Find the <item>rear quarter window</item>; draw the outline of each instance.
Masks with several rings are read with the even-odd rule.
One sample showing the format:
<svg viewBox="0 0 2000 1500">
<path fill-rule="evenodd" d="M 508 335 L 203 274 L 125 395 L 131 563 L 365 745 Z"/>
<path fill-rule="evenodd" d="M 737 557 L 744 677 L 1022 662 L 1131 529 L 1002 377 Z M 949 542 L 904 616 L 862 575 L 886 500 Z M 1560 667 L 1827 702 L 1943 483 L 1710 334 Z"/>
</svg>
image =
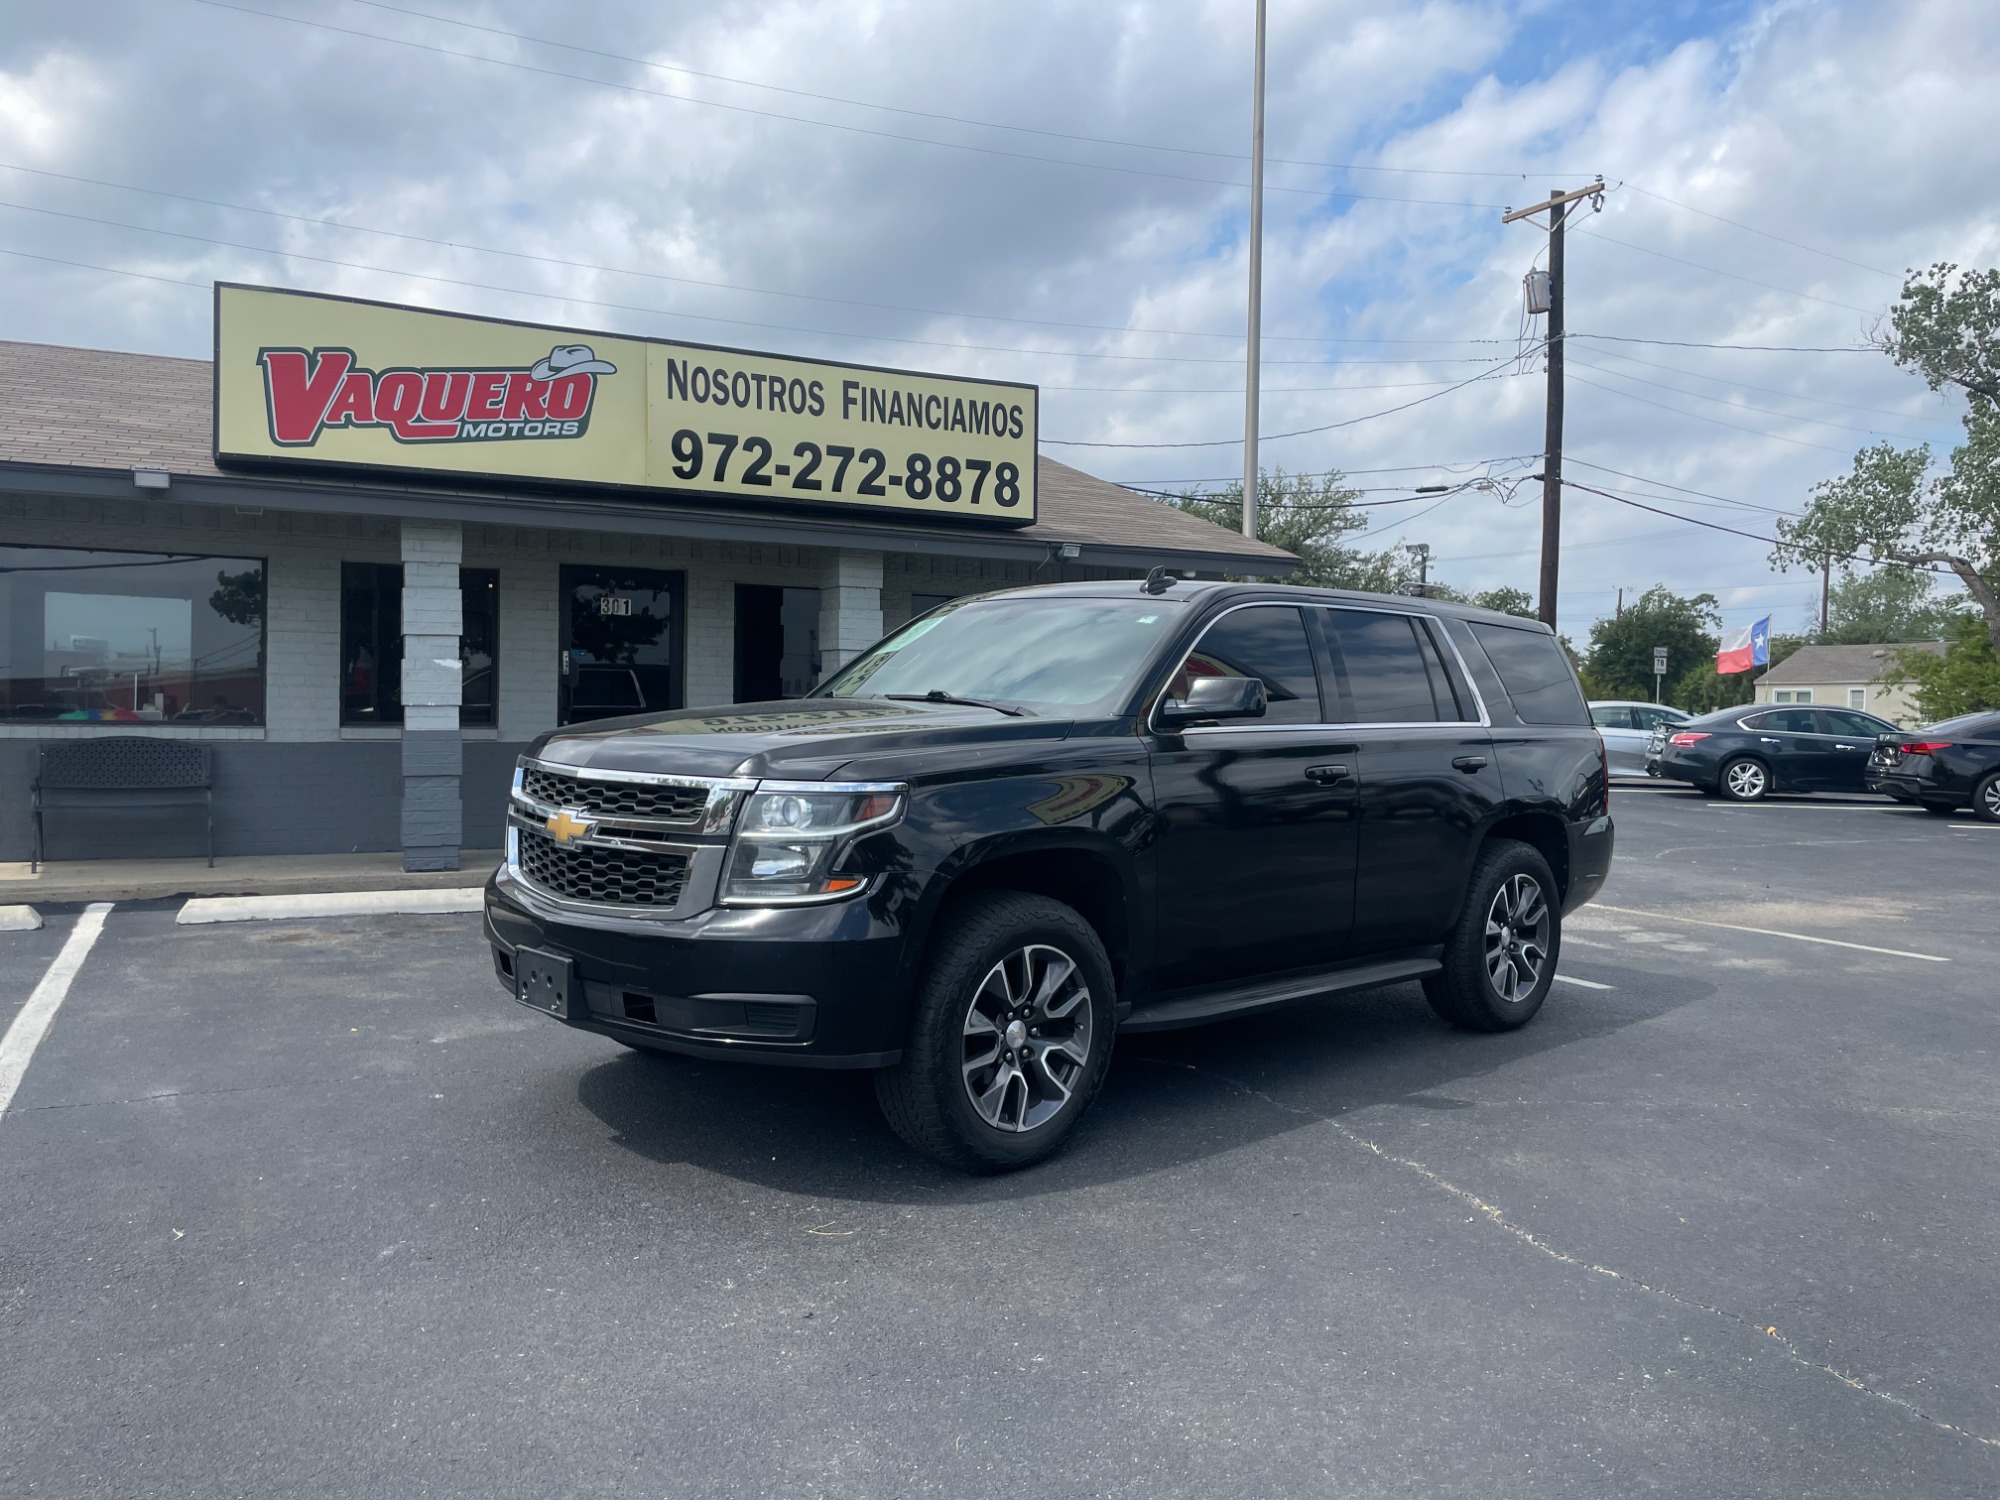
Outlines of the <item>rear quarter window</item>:
<svg viewBox="0 0 2000 1500">
<path fill-rule="evenodd" d="M 1474 621 L 1470 630 L 1488 655 L 1522 722 L 1531 724 L 1590 724 L 1590 717 L 1583 695 L 1568 661 L 1552 635 Z"/>
</svg>

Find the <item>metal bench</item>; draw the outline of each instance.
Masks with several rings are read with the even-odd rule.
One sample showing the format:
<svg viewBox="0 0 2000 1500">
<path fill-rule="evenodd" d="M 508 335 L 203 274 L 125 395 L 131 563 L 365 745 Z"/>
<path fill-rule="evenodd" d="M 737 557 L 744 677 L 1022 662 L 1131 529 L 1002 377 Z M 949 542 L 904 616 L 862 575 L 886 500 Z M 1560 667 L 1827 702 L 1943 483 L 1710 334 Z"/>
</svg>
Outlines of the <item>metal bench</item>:
<svg viewBox="0 0 2000 1500">
<path fill-rule="evenodd" d="M 212 765 L 209 746 L 181 741 L 133 736 L 123 736 L 46 746 L 40 750 L 38 776 L 32 787 L 34 842 L 31 871 L 38 871 L 45 857 L 44 811 L 53 808 L 119 808 L 202 805 L 205 815 L 208 866 L 213 867 Z"/>
</svg>

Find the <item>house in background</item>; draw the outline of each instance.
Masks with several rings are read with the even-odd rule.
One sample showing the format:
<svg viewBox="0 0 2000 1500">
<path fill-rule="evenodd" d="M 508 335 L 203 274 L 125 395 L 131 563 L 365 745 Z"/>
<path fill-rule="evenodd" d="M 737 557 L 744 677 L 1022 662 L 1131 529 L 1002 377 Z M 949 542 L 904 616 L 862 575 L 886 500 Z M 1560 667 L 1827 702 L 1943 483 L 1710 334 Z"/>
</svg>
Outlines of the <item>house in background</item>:
<svg viewBox="0 0 2000 1500">
<path fill-rule="evenodd" d="M 1946 648 L 1942 641 L 1893 644 L 1812 644 L 1801 647 L 1758 679 L 1755 685 L 1756 703 L 1799 703 L 1859 709 L 1904 726 L 1914 725 L 1920 719 L 1907 681 L 1881 681 L 1895 674 L 1897 653 L 1914 652 L 1942 656 Z"/>
</svg>

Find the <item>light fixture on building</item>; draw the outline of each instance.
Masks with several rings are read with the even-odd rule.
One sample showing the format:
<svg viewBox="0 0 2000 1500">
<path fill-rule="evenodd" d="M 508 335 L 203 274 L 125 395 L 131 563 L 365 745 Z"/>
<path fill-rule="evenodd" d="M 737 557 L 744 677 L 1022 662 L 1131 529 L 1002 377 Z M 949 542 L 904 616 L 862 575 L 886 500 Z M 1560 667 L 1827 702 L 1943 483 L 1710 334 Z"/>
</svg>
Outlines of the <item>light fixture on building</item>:
<svg viewBox="0 0 2000 1500">
<path fill-rule="evenodd" d="M 136 468 L 132 471 L 135 488 L 163 490 L 170 488 L 171 478 L 169 471 L 157 469 Z"/>
<path fill-rule="evenodd" d="M 1061 558 L 1071 560 L 1078 558 L 1081 552 L 1080 545 L 1075 543 L 1065 543 L 1060 545 L 1058 554 Z"/>
</svg>

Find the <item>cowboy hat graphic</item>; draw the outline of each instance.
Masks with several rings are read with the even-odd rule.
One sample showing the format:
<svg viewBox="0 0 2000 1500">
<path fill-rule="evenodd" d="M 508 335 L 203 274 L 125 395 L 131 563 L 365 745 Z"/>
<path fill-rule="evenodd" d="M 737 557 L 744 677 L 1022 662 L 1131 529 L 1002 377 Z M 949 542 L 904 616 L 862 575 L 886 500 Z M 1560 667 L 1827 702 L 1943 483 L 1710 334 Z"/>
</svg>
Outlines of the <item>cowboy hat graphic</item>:
<svg viewBox="0 0 2000 1500">
<path fill-rule="evenodd" d="M 566 375 L 581 374 L 616 374 L 616 365 L 596 358 L 590 346 L 581 344 L 554 346 L 547 356 L 537 361 L 530 370 L 530 377 L 538 381 L 549 381 Z"/>
</svg>

